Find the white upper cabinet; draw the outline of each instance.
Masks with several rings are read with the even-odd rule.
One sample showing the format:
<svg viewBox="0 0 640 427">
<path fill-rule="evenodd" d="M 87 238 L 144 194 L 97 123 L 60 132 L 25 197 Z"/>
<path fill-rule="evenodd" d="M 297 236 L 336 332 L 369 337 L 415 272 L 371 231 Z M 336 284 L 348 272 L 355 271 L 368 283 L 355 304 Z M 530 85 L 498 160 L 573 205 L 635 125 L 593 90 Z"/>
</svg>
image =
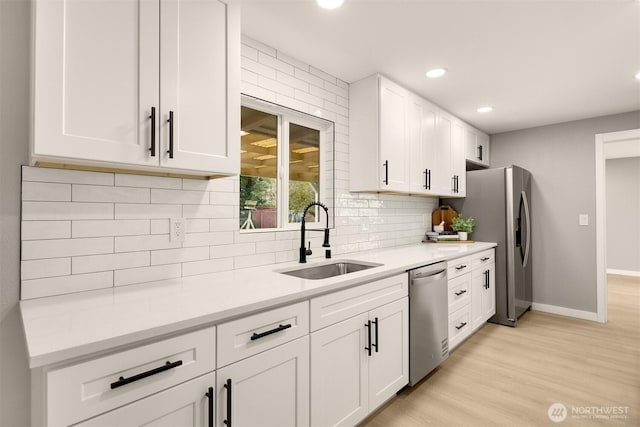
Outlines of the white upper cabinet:
<svg viewBox="0 0 640 427">
<path fill-rule="evenodd" d="M 394 192 L 432 196 L 465 197 L 466 169 L 464 139 L 464 123 L 425 100 L 377 74 L 354 83 L 350 87 L 350 191 Z"/>
<path fill-rule="evenodd" d="M 490 139 L 488 135 L 476 129 L 466 125 L 465 130 L 465 154 L 466 160 L 476 164 L 488 167 L 490 166 Z"/>
<path fill-rule="evenodd" d="M 112 1 L 68 0 L 53 1 L 36 0 L 35 5 L 35 31 L 34 116 L 32 150 L 32 163 L 47 162 L 208 175 L 230 175 L 238 172 L 239 140 L 239 14 L 237 6 L 218 0 L 127 0 Z"/>
<path fill-rule="evenodd" d="M 408 91 L 379 75 L 374 75 L 350 85 L 350 182 L 352 191 L 377 191 L 408 192 L 409 186 L 408 164 L 409 160 L 409 148 L 407 137 Z"/>
</svg>

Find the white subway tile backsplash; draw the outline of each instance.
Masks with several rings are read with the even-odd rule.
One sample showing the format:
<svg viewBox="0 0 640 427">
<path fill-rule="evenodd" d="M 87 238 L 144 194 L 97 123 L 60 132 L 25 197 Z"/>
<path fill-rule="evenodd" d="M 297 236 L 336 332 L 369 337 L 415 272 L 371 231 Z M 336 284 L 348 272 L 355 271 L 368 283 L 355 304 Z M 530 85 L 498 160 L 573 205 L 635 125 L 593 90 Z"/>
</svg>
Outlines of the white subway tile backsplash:
<svg viewBox="0 0 640 427">
<path fill-rule="evenodd" d="M 92 237 L 120 236 L 135 235 L 145 235 L 150 233 L 150 224 L 148 220 L 77 220 L 72 222 L 72 232 L 71 237 L 75 238 Z M 168 226 L 167 231 L 168 234 Z"/>
<path fill-rule="evenodd" d="M 112 187 L 88 185 L 80 185 L 74 184 L 72 187 L 72 198 L 73 202 L 97 202 L 110 203 L 114 202 L 125 203 L 149 203 L 150 197 L 150 190 L 146 188 L 116 187 Z"/>
<path fill-rule="evenodd" d="M 173 264 L 118 270 L 114 271 L 114 286 L 118 286 L 149 282 L 169 279 L 181 277 L 182 273 L 182 266 L 178 262 L 177 264 Z"/>
<path fill-rule="evenodd" d="M 50 183 L 40 182 L 23 182 L 22 187 L 22 201 L 54 201 L 71 202 L 71 184 Z"/>
<path fill-rule="evenodd" d="M 143 251 L 163 249 L 177 248 L 181 247 L 181 242 L 171 242 L 168 234 L 160 234 L 162 235 L 129 236 L 115 237 L 115 253 L 124 252 L 128 252 Z"/>
<path fill-rule="evenodd" d="M 115 204 L 115 219 L 152 219 L 177 218 L 182 217 L 182 205 L 140 204 Z"/>
<path fill-rule="evenodd" d="M 298 230 L 239 231 L 239 176 L 210 180 L 24 167 L 23 171 L 22 272 L 22 298 L 31 298 L 160 280 L 297 260 L 300 235 Z M 349 192 L 349 84 L 339 79 L 248 37 L 242 36 L 241 87 L 243 93 L 335 121 L 335 177 L 329 184 L 335 189 L 334 216 L 330 242 L 334 257 L 351 252 L 419 242 L 430 225 L 431 212 L 438 206 L 438 199 Z M 171 242 L 169 236 L 169 218 L 186 218 L 186 238 L 184 242 Z M 311 261 L 323 260 L 322 233 L 308 233 L 314 252 Z"/>
<path fill-rule="evenodd" d="M 90 172 L 63 169 L 34 167 L 23 166 L 22 171 L 22 181 L 34 181 L 50 183 L 63 183 L 86 184 L 114 186 L 114 174 L 110 173 Z"/>
<path fill-rule="evenodd" d="M 174 189 L 182 189 L 182 180 L 178 178 L 164 177 L 140 175 L 122 174 L 115 174 L 115 186 L 130 187 L 155 188 Z"/>
<path fill-rule="evenodd" d="M 21 285 L 21 299 L 29 299 L 92 290 L 113 287 L 113 271 L 106 272 L 74 275 L 28 280 L 22 280 Z"/>
<path fill-rule="evenodd" d="M 209 204 L 209 193 L 205 191 L 179 190 L 173 190 L 151 189 L 151 204 Z"/>
<path fill-rule="evenodd" d="M 96 254 L 113 253 L 113 237 L 101 237 L 99 238 L 56 239 L 54 240 L 38 240 L 24 241 L 22 244 L 22 260 L 26 260 L 74 256 Z"/>
<path fill-rule="evenodd" d="M 21 226 L 21 237 L 22 241 L 29 240 L 62 239 L 71 237 L 71 221 L 22 221 Z"/>
<path fill-rule="evenodd" d="M 113 219 L 114 215 L 114 206 L 110 203 L 87 203 L 65 202 L 38 202 L 24 201 L 22 204 L 22 220 L 72 220 L 95 219 Z"/>
<path fill-rule="evenodd" d="M 121 269 L 146 266 L 150 265 L 150 255 L 147 250 L 142 252 L 136 252 L 112 254 L 99 255 L 81 256 L 73 257 L 71 265 L 73 274 L 77 274 L 95 272 L 115 270 Z"/>
<path fill-rule="evenodd" d="M 234 267 L 234 258 L 222 258 L 220 259 L 215 259 L 183 263 L 183 269 L 182 273 L 184 277 L 189 276 L 232 270 Z"/>
<path fill-rule="evenodd" d="M 160 250 L 155 250 L 151 252 L 151 265 L 160 265 L 174 263 L 179 263 L 209 259 L 209 249 L 206 245 L 202 247 L 184 248 Z"/>
<path fill-rule="evenodd" d="M 71 258 L 65 257 L 67 258 L 56 258 L 36 260 L 26 260 L 21 263 L 21 279 L 25 280 L 60 276 L 71 275 Z"/>
</svg>

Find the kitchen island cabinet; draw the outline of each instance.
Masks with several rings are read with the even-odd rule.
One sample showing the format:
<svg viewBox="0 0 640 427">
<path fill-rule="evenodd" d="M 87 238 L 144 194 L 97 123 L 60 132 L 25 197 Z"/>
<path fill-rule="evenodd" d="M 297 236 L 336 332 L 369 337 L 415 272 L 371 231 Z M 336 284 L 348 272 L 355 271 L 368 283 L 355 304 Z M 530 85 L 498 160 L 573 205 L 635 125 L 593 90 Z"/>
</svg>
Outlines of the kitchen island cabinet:
<svg viewBox="0 0 640 427">
<path fill-rule="evenodd" d="M 87 0 L 38 1 L 34 1 L 34 107 L 31 164 L 59 164 L 74 167 L 101 167 L 210 176 L 238 174 L 239 170 L 239 83 L 240 31 L 238 5 L 219 0 L 194 1 L 176 0 L 98 2 Z"/>
</svg>

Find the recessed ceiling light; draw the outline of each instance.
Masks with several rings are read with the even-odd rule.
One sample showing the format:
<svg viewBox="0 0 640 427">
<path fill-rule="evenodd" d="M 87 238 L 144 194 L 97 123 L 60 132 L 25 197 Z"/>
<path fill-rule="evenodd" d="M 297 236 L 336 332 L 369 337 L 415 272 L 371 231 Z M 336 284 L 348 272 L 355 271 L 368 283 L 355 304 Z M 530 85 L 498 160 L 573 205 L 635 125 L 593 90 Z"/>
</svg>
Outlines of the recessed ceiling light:
<svg viewBox="0 0 640 427">
<path fill-rule="evenodd" d="M 443 76 L 448 71 L 444 68 L 436 68 L 426 72 L 426 76 L 430 78 L 437 78 Z"/>
<path fill-rule="evenodd" d="M 482 106 L 477 109 L 477 112 L 482 113 L 487 113 L 493 111 L 493 107 L 491 106 Z"/>
<path fill-rule="evenodd" d="M 636 79 L 640 80 L 640 72 L 638 72 L 635 76 Z"/>
<path fill-rule="evenodd" d="M 344 0 L 316 0 L 317 4 L 321 7 L 325 9 L 335 9 L 341 6 L 344 2 Z"/>
</svg>

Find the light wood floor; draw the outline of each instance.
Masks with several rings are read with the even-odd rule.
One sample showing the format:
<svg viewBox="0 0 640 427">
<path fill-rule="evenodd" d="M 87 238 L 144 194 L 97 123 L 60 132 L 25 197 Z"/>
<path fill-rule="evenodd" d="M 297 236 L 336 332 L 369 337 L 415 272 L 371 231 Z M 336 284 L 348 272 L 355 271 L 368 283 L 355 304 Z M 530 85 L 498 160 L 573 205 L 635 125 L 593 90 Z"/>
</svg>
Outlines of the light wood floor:
<svg viewBox="0 0 640 427">
<path fill-rule="evenodd" d="M 516 328 L 487 324 L 454 351 L 444 363 L 417 386 L 398 395 L 363 423 L 368 427 L 458 426 L 548 426 L 552 425 L 583 426 L 601 425 L 612 426 L 640 426 L 640 278 L 610 275 L 608 279 L 609 298 L 608 323 L 602 324 L 533 311 L 523 314 Z M 578 418 L 572 415 L 572 409 L 595 407 L 628 407 L 626 419 Z M 568 409 L 568 417 L 557 425 L 547 415 L 548 407 L 555 403 L 563 403 Z"/>
</svg>

